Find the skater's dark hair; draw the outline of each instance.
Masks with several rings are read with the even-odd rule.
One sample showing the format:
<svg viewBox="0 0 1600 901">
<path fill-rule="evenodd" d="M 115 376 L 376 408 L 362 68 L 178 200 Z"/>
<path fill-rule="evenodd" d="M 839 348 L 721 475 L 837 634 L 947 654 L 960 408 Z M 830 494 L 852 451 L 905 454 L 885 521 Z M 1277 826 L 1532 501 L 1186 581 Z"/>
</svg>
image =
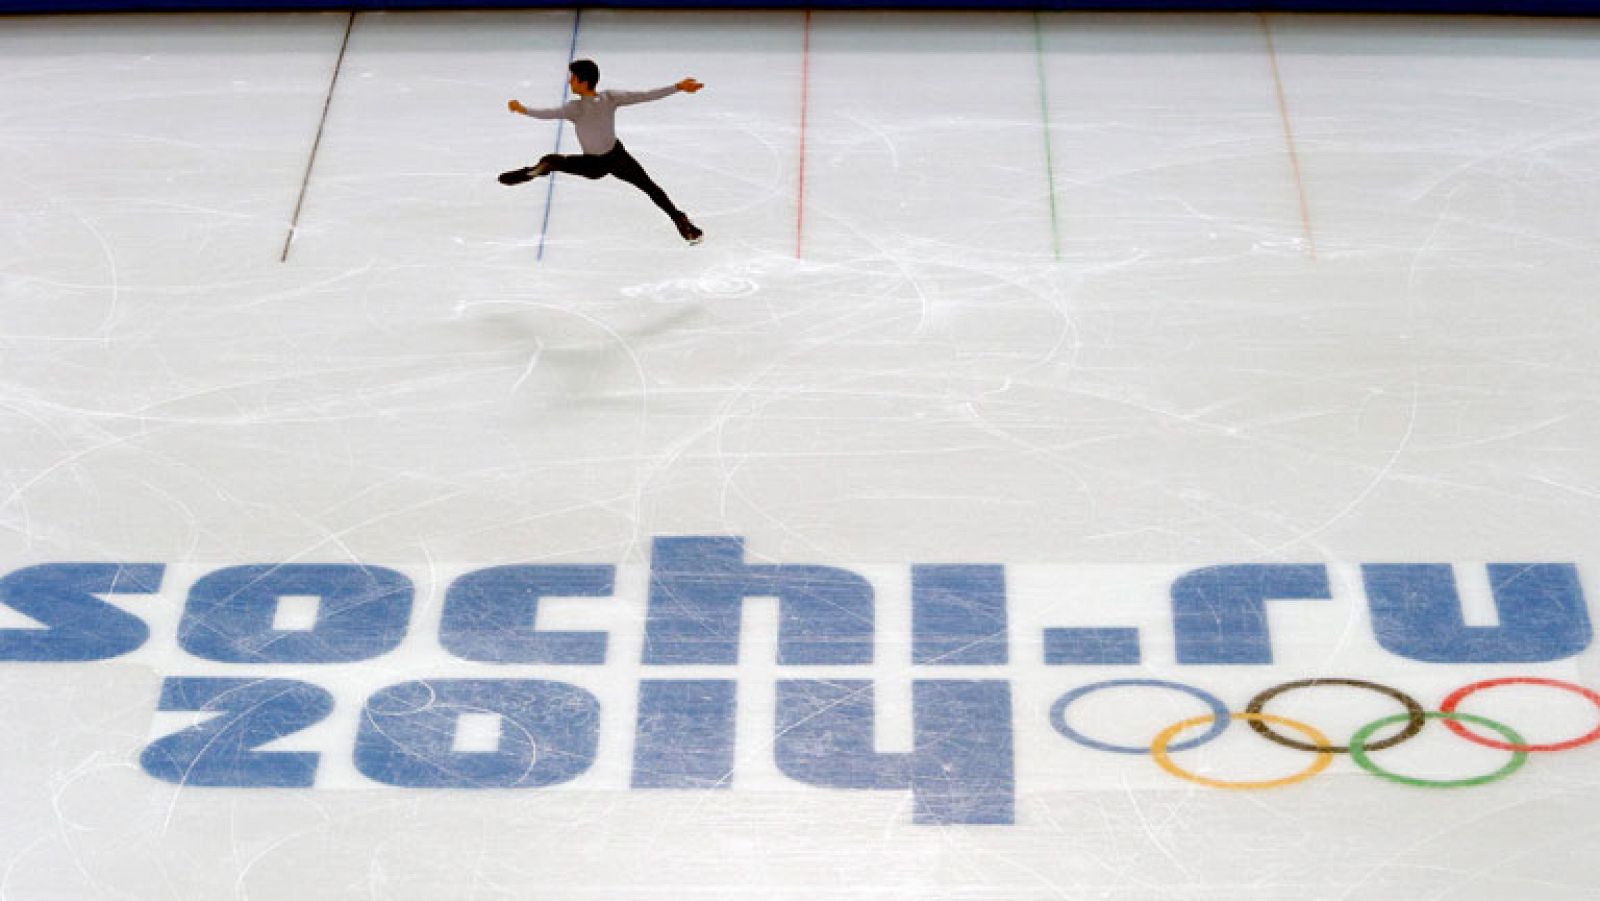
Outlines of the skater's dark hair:
<svg viewBox="0 0 1600 901">
<path fill-rule="evenodd" d="M 598 66 L 592 61 L 586 60 L 575 60 L 569 64 L 569 72 L 592 89 L 597 86 L 600 74 Z"/>
</svg>

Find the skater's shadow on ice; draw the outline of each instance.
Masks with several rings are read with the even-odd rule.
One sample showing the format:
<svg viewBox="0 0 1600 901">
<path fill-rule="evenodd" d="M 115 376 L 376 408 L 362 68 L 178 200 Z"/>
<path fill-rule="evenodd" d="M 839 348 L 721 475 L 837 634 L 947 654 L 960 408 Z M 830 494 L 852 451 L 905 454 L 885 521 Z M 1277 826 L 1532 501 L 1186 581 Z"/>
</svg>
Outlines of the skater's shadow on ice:
<svg viewBox="0 0 1600 901">
<path fill-rule="evenodd" d="M 651 378 L 642 356 L 654 339 L 683 330 L 703 312 L 699 307 L 678 307 L 635 324 L 620 326 L 605 322 L 594 315 L 542 306 L 506 309 L 476 318 L 479 327 L 492 333 L 520 362 L 507 392 L 521 404 L 534 400 L 542 410 L 554 406 L 635 406 L 652 391 Z"/>
</svg>

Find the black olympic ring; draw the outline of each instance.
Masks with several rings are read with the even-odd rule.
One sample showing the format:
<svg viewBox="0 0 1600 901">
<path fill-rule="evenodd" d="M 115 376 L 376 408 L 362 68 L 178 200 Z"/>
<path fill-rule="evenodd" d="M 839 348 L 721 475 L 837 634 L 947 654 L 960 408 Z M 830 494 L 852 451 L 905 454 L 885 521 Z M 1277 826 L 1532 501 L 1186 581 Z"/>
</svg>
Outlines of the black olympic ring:
<svg viewBox="0 0 1600 901">
<path fill-rule="evenodd" d="M 1340 685 L 1371 690 L 1387 696 L 1404 706 L 1407 718 L 1405 728 L 1392 737 L 1366 745 L 1368 751 L 1386 749 L 1402 743 L 1418 734 L 1426 725 L 1426 714 L 1422 705 L 1413 698 L 1389 686 L 1363 680 L 1330 677 L 1305 679 L 1283 683 L 1263 691 L 1250 700 L 1246 709 L 1249 714 L 1260 715 L 1265 705 L 1278 695 L 1297 689 L 1327 685 Z M 1274 731 L 1265 719 L 1253 718 L 1248 720 L 1250 727 L 1261 736 L 1275 743 L 1298 750 L 1316 752 L 1349 753 L 1349 746 L 1333 746 L 1321 747 L 1290 738 Z"/>
</svg>

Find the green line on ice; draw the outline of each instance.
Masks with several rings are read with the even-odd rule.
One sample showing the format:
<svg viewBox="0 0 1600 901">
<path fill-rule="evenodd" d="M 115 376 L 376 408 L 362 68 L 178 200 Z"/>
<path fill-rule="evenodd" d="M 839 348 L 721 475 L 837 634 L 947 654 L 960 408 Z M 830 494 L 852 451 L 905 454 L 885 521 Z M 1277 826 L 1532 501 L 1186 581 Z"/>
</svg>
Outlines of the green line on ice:
<svg viewBox="0 0 1600 901">
<path fill-rule="evenodd" d="M 1053 166 L 1053 155 L 1048 101 L 1046 87 L 1042 33 L 1039 14 L 1036 10 L 1032 15 L 1041 116 L 1043 127 L 1047 179 L 1049 194 L 1050 216 L 1054 258 L 1059 261 L 1061 257 L 1060 246 L 1060 235 Z"/>
</svg>

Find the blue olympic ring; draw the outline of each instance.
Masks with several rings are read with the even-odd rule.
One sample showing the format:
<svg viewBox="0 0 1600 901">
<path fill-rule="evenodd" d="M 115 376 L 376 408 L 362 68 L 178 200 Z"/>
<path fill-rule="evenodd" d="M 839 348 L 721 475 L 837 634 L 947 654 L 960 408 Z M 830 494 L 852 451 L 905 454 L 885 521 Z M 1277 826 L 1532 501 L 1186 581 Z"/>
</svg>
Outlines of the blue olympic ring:
<svg viewBox="0 0 1600 901">
<path fill-rule="evenodd" d="M 1099 741 L 1074 730 L 1067 722 L 1065 716 L 1067 708 L 1080 697 L 1104 689 L 1120 687 L 1154 687 L 1175 689 L 1198 698 L 1210 708 L 1214 716 L 1214 722 L 1208 730 L 1193 739 L 1173 745 L 1167 750 L 1176 752 L 1200 746 L 1221 735 L 1229 726 L 1231 718 L 1227 705 L 1218 697 L 1196 687 L 1172 681 L 1149 679 L 1125 679 L 1104 681 L 1085 685 L 1072 690 L 1060 697 L 1051 708 L 1050 719 L 1053 727 L 1063 736 L 1077 743 L 1094 749 L 1116 753 L 1143 755 L 1151 753 L 1151 746 L 1125 746 Z"/>
</svg>

